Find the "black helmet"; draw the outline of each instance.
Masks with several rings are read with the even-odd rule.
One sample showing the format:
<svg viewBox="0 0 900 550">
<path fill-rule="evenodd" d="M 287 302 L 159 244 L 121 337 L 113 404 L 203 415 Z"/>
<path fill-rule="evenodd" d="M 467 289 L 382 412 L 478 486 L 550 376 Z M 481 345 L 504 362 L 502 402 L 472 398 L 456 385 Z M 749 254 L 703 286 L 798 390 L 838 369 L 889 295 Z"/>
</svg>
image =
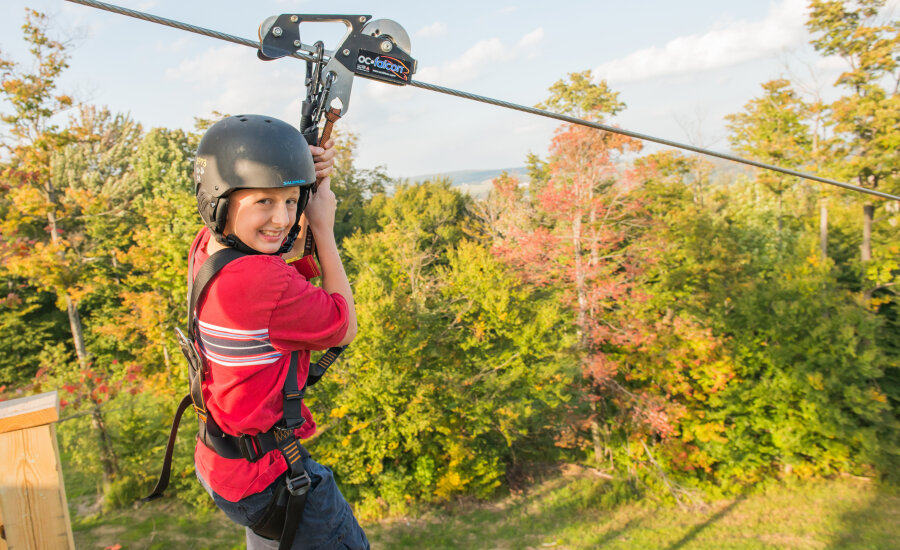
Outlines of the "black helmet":
<svg viewBox="0 0 900 550">
<path fill-rule="evenodd" d="M 299 231 L 299 218 L 308 200 L 309 192 L 315 181 L 315 166 L 306 141 L 298 130 L 284 121 L 261 115 L 238 115 L 225 118 L 211 126 L 204 135 L 199 144 L 194 166 L 195 191 L 200 215 L 217 240 L 223 244 L 248 253 L 260 253 L 248 247 L 233 235 L 223 236 L 228 208 L 228 194 L 237 189 L 299 187 L 301 192 L 298 203 L 297 218 L 285 242 L 276 255 L 289 251 Z"/>
</svg>

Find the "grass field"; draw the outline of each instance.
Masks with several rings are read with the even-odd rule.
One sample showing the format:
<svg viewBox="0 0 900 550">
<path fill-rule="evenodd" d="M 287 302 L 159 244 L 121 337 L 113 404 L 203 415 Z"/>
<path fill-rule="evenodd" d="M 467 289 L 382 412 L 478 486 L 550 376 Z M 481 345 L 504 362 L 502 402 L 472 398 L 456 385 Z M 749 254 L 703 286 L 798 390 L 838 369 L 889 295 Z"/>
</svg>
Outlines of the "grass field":
<svg viewBox="0 0 900 550">
<path fill-rule="evenodd" d="M 646 500 L 613 505 L 613 484 L 579 468 L 568 468 L 565 473 L 550 476 L 529 490 L 489 503 L 459 502 L 436 508 L 420 517 L 365 524 L 373 548 L 500 549 L 524 548 L 587 549 L 796 549 L 900 549 L 900 489 L 880 486 L 867 480 L 849 478 L 804 482 L 772 483 L 740 497 L 683 509 Z M 73 516 L 76 545 L 78 549 L 103 549 L 120 545 L 121 550 L 190 548 L 243 549 L 243 533 L 218 512 L 194 512 L 174 503 L 156 504 L 100 516 Z"/>
</svg>

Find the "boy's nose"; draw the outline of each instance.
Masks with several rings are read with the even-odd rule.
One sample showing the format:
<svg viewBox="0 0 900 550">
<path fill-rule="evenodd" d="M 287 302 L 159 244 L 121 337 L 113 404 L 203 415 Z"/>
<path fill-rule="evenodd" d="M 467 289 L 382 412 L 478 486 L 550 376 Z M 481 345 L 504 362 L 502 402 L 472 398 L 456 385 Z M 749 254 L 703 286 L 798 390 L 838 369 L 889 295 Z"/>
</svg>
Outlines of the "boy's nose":
<svg viewBox="0 0 900 550">
<path fill-rule="evenodd" d="M 290 225 L 291 221 L 291 212 L 290 207 L 286 204 L 284 204 L 277 208 L 276 208 L 272 219 L 273 223 L 284 226 Z"/>
</svg>

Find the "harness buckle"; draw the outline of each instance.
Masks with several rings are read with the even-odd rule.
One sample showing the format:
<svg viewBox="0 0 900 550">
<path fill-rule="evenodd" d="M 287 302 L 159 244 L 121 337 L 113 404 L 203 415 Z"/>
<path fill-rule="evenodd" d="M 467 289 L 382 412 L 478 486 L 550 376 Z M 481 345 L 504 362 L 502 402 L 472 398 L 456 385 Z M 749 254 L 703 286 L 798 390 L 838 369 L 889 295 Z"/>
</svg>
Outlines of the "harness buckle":
<svg viewBox="0 0 900 550">
<path fill-rule="evenodd" d="M 242 457 L 252 463 L 258 461 L 263 455 L 256 437 L 246 434 L 242 434 L 238 439 L 238 446 L 241 453 Z"/>
<path fill-rule="evenodd" d="M 286 487 L 292 496 L 299 496 L 307 493 L 310 487 L 311 481 L 305 470 L 301 474 L 295 477 L 286 476 Z"/>
</svg>

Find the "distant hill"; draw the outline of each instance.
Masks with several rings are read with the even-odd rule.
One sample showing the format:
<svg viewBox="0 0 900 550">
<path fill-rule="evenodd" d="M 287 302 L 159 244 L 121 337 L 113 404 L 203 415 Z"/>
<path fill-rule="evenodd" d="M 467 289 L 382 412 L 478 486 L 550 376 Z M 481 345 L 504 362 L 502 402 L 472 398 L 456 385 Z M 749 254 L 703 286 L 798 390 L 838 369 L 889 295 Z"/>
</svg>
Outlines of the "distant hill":
<svg viewBox="0 0 900 550">
<path fill-rule="evenodd" d="M 526 166 L 500 169 L 472 170 L 460 170 L 442 173 L 425 174 L 407 178 L 400 178 L 411 183 L 419 183 L 440 178 L 449 178 L 452 186 L 476 198 L 482 198 L 486 197 L 491 187 L 491 181 L 504 172 L 517 177 L 522 182 L 526 184 L 530 181 Z M 729 182 L 740 176 L 753 177 L 755 169 L 741 164 L 713 157 L 703 157 L 712 163 L 712 171 L 710 175 L 713 182 Z M 631 166 L 630 161 L 623 161 L 618 165 L 619 169 L 623 170 Z"/>
<path fill-rule="evenodd" d="M 523 166 L 503 169 L 473 170 L 461 170 L 443 173 L 436 173 L 420 175 L 405 179 L 411 183 L 419 183 L 441 177 L 449 179 L 453 187 L 457 187 L 462 191 L 478 198 L 486 196 L 491 187 L 491 181 L 504 172 L 515 176 L 522 182 L 529 182 L 527 168 Z"/>
</svg>

